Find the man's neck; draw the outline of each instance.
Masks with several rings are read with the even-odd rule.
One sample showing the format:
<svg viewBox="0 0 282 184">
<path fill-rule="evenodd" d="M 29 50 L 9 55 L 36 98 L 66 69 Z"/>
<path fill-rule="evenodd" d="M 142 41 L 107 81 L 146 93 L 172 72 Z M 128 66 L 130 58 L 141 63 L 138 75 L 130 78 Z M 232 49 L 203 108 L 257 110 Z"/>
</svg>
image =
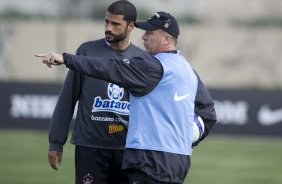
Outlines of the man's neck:
<svg viewBox="0 0 282 184">
<path fill-rule="evenodd" d="M 161 48 L 163 49 L 159 49 L 156 53 L 151 53 L 152 55 L 156 55 L 158 53 L 178 53 L 176 47 L 173 45 L 166 45 L 168 46 Z"/>
<path fill-rule="evenodd" d="M 127 49 L 130 43 L 129 39 L 124 39 L 123 41 L 117 42 L 108 43 L 110 47 L 111 47 L 116 50 L 123 50 Z"/>
</svg>

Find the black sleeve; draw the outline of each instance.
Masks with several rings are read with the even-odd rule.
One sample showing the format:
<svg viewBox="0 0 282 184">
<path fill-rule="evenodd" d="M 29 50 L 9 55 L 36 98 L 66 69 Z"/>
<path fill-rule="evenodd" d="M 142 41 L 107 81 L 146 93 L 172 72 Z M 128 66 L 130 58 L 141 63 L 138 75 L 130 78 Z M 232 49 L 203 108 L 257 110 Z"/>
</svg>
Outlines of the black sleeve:
<svg viewBox="0 0 282 184">
<path fill-rule="evenodd" d="M 68 135 L 71 122 L 76 104 L 80 96 L 81 90 L 82 82 L 84 78 L 80 73 L 70 70 L 69 70 L 66 77 L 63 85 L 56 105 L 49 125 L 49 151 L 63 151 L 63 147 L 67 140 Z M 79 50 L 78 49 L 77 54 L 79 54 Z"/>
<path fill-rule="evenodd" d="M 216 116 L 216 112 L 214 107 L 214 103 L 212 98 L 208 90 L 201 80 L 199 76 L 196 71 L 194 71 L 198 79 L 198 87 L 195 102 L 195 108 L 194 110 L 196 114 L 200 116 L 203 120 L 204 121 L 205 129 L 204 133 L 200 140 L 192 144 L 195 146 L 207 136 L 210 132 L 212 128 L 216 122 L 217 121 Z"/>
<path fill-rule="evenodd" d="M 142 96 L 148 93 L 154 89 L 161 79 L 163 74 L 163 70 L 162 66 L 158 60 L 151 56 L 146 54 L 136 57 L 129 59 L 119 59 L 103 57 L 98 57 L 80 56 L 69 54 L 64 54 L 64 60 L 67 67 L 74 70 L 86 75 L 99 79 L 114 83 L 127 89 L 135 96 Z"/>
</svg>

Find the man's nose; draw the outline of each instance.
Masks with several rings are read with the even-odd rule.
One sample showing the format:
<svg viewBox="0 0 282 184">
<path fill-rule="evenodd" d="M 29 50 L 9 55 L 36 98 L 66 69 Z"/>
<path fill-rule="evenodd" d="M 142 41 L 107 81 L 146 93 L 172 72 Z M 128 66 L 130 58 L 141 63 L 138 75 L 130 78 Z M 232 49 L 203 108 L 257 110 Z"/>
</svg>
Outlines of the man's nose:
<svg viewBox="0 0 282 184">
<path fill-rule="evenodd" d="M 105 30 L 108 31 L 112 32 L 112 26 L 110 24 L 106 24 L 105 26 Z"/>
<path fill-rule="evenodd" d="M 146 34 L 143 34 L 141 38 L 143 39 L 141 40 L 146 40 L 147 38 Z"/>
</svg>

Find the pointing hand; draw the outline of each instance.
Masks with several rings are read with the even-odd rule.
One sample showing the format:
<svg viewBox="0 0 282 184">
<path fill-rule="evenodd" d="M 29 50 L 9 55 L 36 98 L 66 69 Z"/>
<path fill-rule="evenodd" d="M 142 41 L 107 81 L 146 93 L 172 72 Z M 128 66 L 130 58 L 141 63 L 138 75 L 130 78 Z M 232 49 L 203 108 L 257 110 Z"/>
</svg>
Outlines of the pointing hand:
<svg viewBox="0 0 282 184">
<path fill-rule="evenodd" d="M 54 65 L 59 65 L 64 64 L 64 62 L 63 55 L 61 54 L 56 53 L 52 52 L 50 53 L 36 54 L 33 56 L 37 57 L 42 58 L 42 63 L 46 64 L 49 68 L 51 68 L 53 64 Z"/>
</svg>

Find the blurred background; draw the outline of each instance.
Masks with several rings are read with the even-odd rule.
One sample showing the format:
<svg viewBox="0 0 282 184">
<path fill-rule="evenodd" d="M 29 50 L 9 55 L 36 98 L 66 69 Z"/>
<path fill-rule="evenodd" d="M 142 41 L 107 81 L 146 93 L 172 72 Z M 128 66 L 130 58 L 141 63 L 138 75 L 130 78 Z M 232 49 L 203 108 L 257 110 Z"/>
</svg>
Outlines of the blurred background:
<svg viewBox="0 0 282 184">
<path fill-rule="evenodd" d="M 168 11 L 179 20 L 181 32 L 178 44 L 178 48 L 200 75 L 202 80 L 207 86 L 214 98 L 219 121 L 211 133 L 210 137 L 196 148 L 193 158 L 193 165 L 186 182 L 197 184 L 209 181 L 209 183 L 240 183 L 244 184 L 261 183 L 282 183 L 280 163 L 282 151 L 282 39 L 282 0 L 196 0 L 131 0 L 136 6 L 138 10 L 138 20 L 145 20 L 157 11 Z M 67 143 L 64 154 L 63 164 L 58 172 L 52 171 L 47 162 L 48 138 L 48 124 L 58 97 L 59 92 L 68 70 L 64 67 L 47 68 L 32 54 L 53 51 L 74 53 L 82 42 L 98 39 L 104 37 L 104 18 L 106 9 L 115 0 L 24 0 L 0 0 L 0 179 L 0 183 L 68 183 L 73 182 L 74 175 L 73 162 L 73 146 Z M 133 33 L 131 42 L 143 48 L 141 37 L 144 32 L 136 29 Z"/>
</svg>

